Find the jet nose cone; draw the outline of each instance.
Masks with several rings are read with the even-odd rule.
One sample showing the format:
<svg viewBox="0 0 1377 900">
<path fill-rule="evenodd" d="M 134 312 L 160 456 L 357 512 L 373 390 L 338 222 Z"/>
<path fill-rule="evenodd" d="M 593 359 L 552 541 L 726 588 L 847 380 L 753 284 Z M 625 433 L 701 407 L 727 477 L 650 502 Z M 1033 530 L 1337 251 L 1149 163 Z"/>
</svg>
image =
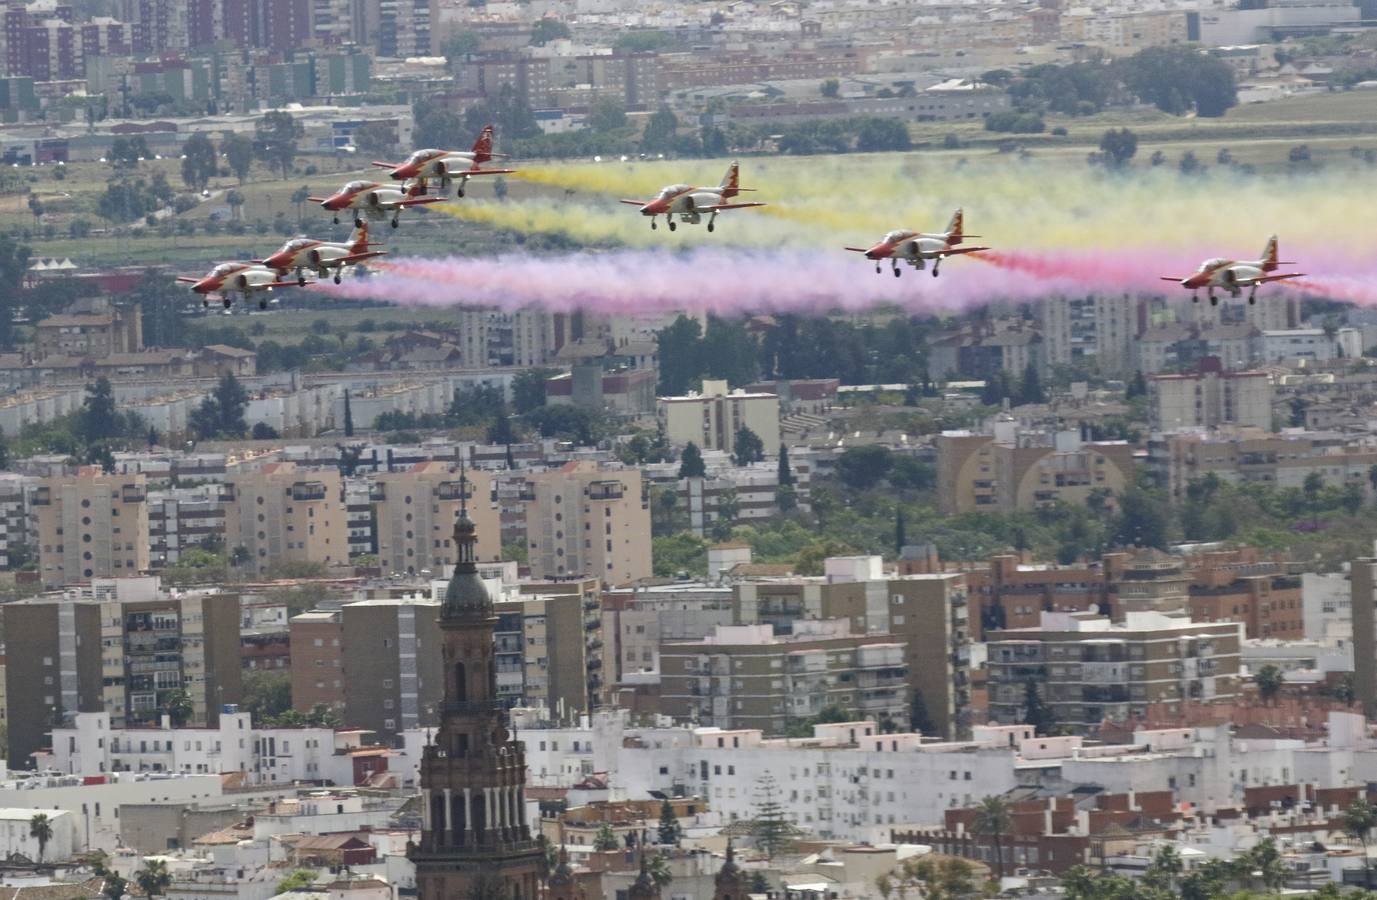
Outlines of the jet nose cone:
<svg viewBox="0 0 1377 900">
<path fill-rule="evenodd" d="M 869 259 L 880 259 L 884 254 L 882 247 L 876 246 L 878 247 L 873 247 L 866 251 L 865 256 Z"/>
<path fill-rule="evenodd" d="M 267 268 L 274 269 L 282 269 L 288 266 L 289 261 L 284 254 L 274 254 L 264 259 L 263 263 Z"/>
<path fill-rule="evenodd" d="M 214 279 L 209 278 L 205 278 L 193 284 L 192 288 L 193 292 L 200 294 L 205 294 L 209 293 L 215 289 L 215 284 Z"/>
<path fill-rule="evenodd" d="M 320 205 L 325 209 L 334 211 L 340 208 L 343 201 L 341 195 L 334 195 L 321 201 Z"/>
</svg>

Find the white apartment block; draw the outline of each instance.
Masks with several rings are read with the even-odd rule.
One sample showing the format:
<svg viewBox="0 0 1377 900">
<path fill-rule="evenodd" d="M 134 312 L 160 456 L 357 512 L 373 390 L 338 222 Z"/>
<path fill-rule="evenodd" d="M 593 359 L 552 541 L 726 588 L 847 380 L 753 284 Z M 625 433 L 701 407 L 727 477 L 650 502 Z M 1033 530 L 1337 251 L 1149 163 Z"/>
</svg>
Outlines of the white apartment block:
<svg viewBox="0 0 1377 900">
<path fill-rule="evenodd" d="M 727 382 L 722 380 L 704 380 L 702 392 L 680 396 L 659 398 L 657 402 L 659 419 L 669 441 L 680 448 L 691 441 L 703 450 L 720 450 L 733 454 L 736 434 L 743 427 L 750 429 L 760 438 L 767 456 L 777 456 L 780 443 L 779 418 L 779 398 L 776 394 L 748 393 L 740 389 L 729 391 Z"/>
</svg>

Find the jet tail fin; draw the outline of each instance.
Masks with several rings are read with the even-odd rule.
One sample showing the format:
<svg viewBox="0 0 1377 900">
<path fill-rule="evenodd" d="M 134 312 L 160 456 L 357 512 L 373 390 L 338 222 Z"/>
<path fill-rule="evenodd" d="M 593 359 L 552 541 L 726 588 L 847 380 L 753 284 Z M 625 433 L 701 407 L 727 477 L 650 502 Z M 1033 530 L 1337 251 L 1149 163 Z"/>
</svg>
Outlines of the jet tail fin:
<svg viewBox="0 0 1377 900">
<path fill-rule="evenodd" d="M 720 184 L 720 195 L 724 200 L 733 197 L 737 196 L 742 189 L 739 183 L 739 162 L 733 161 L 729 166 Z"/>
<path fill-rule="evenodd" d="M 1266 272 L 1274 271 L 1280 266 L 1278 239 L 1277 235 L 1272 235 L 1268 240 L 1264 248 L 1261 259 L 1261 269 Z"/>
<path fill-rule="evenodd" d="M 355 228 L 350 237 L 350 253 L 363 253 L 368 251 L 371 246 L 379 245 L 375 243 L 370 243 L 368 222 L 365 218 L 358 227 Z"/>
<path fill-rule="evenodd" d="M 962 209 L 957 209 L 954 213 L 946 229 L 947 241 L 947 245 L 952 246 L 959 245 L 964 240 L 964 217 Z"/>
<path fill-rule="evenodd" d="M 475 166 L 494 158 L 492 153 L 494 128 L 491 124 L 484 127 L 472 147 L 473 161 Z"/>
</svg>

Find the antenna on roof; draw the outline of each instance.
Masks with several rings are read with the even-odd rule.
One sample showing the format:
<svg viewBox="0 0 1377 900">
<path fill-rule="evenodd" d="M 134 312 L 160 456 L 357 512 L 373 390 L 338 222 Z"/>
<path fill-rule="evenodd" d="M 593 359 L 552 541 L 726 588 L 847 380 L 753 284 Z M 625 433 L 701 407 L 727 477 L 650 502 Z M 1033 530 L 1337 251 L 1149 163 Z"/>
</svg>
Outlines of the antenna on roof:
<svg viewBox="0 0 1377 900">
<path fill-rule="evenodd" d="M 460 516 L 466 518 L 467 514 L 466 501 L 468 490 L 466 474 L 466 461 L 462 454 L 460 457 L 460 495 L 461 503 Z"/>
</svg>

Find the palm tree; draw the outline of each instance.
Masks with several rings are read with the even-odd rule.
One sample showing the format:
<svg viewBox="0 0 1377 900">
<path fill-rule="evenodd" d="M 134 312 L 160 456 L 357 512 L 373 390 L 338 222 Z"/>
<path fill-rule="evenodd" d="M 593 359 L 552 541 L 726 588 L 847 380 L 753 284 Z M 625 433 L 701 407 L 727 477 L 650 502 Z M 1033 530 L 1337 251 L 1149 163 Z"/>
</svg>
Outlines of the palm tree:
<svg viewBox="0 0 1377 900">
<path fill-rule="evenodd" d="M 1364 798 L 1358 798 L 1342 813 L 1341 820 L 1344 832 L 1359 841 L 1363 848 L 1363 859 L 1365 878 L 1363 887 L 1368 888 L 1371 884 L 1371 870 L 1368 852 L 1368 841 L 1374 827 L 1377 827 L 1377 809 Z"/>
<path fill-rule="evenodd" d="M 128 881 L 117 874 L 111 873 L 105 877 L 104 884 L 102 892 L 108 900 L 122 900 L 127 891 Z"/>
<path fill-rule="evenodd" d="M 30 819 L 29 828 L 29 833 L 38 843 L 38 862 L 42 863 L 47 845 L 53 835 L 53 829 L 50 818 L 45 813 L 37 813 Z"/>
<path fill-rule="evenodd" d="M 1279 693 L 1284 681 L 1284 676 L 1279 667 L 1273 664 L 1268 664 L 1261 667 L 1255 675 L 1254 680 L 1261 698 L 1268 705 L 1272 704 Z"/>
<path fill-rule="evenodd" d="M 152 897 L 165 894 L 171 882 L 171 876 L 163 859 L 152 859 L 145 862 L 144 867 L 136 873 L 135 881 L 147 896 Z"/>
<path fill-rule="evenodd" d="M 245 203 L 245 198 L 243 194 L 236 190 L 230 190 L 226 196 L 226 202 L 230 206 L 232 219 L 236 221 L 242 219 L 242 208 Z"/>
<path fill-rule="evenodd" d="M 1000 796 L 987 796 L 977 805 L 972 830 L 975 834 L 988 835 L 991 839 L 997 878 L 1003 878 L 1003 837 L 1011 830 L 1012 824 L 1011 808 L 1007 799 Z"/>
<path fill-rule="evenodd" d="M 657 853 L 647 858 L 647 871 L 658 888 L 662 890 L 672 881 L 673 877 L 669 867 L 667 857 Z"/>
</svg>

